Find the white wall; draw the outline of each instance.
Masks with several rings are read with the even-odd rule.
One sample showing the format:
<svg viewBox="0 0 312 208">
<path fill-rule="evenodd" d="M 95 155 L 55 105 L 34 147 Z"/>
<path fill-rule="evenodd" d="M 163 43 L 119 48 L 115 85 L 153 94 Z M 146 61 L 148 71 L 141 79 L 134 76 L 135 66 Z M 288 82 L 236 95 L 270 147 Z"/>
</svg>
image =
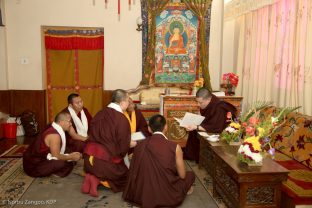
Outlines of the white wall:
<svg viewBox="0 0 312 208">
<path fill-rule="evenodd" d="M 0 90 L 6 90 L 8 89 L 7 80 L 7 75 L 6 58 L 6 42 L 5 31 L 5 27 L 0 27 Z M 2 14 L 2 20 L 3 24 L 5 24 L 4 11 L 4 4 L 3 0 L 0 0 L 0 6 Z"/>
<path fill-rule="evenodd" d="M 0 27 L 0 90 L 6 90 L 8 89 L 7 80 L 7 76 L 6 59 L 6 48 L 5 33 L 5 29 L 4 27 Z"/>
<path fill-rule="evenodd" d="M 41 26 L 66 26 L 89 27 L 104 27 L 105 46 L 104 65 L 104 89 L 109 90 L 120 88 L 128 89 L 134 88 L 139 84 L 142 74 L 142 49 L 141 32 L 136 32 L 136 18 L 141 15 L 140 0 L 135 0 L 135 5 L 131 5 L 131 11 L 128 7 L 128 1 L 121 0 L 121 18 L 118 22 L 117 7 L 117 0 L 112 1 L 108 1 L 108 8 L 105 10 L 104 0 L 4 0 L 5 6 L 5 12 L 6 26 L 5 30 L 7 39 L 7 59 L 2 53 L 4 53 L 2 45 L 4 37 L 4 32 L 0 30 L 0 42 L 1 46 L 0 53 L 0 89 L 11 89 L 38 90 L 45 89 L 45 72 L 42 61 L 42 53 Z M 209 65 L 213 90 L 219 90 L 222 46 L 223 1 L 213 1 L 212 10 L 210 44 L 210 57 Z M 27 64 L 21 64 L 21 58 L 25 58 L 30 62 Z M 4 61 L 7 60 L 7 68 Z"/>
<path fill-rule="evenodd" d="M 136 87 L 141 79 L 141 32 L 136 32 L 136 20 L 140 13 L 140 1 L 136 0 L 130 11 L 128 7 L 128 1 L 121 0 L 121 18 L 118 22 L 117 7 L 117 1 L 108 1 L 108 9 L 105 9 L 104 0 L 95 0 L 95 6 L 91 0 L 5 0 L 6 22 L 7 49 L 8 63 L 8 89 L 23 89 L 38 90 L 45 89 L 43 77 L 45 73 L 42 66 L 41 33 L 40 29 L 42 25 L 51 26 L 68 26 L 91 27 L 104 27 L 105 48 L 104 79 L 104 89 L 126 88 L 125 89 Z M 29 60 L 29 64 L 21 64 L 21 58 L 25 58 Z M 0 79 L 0 88 L 4 85 L 2 78 Z"/>
<path fill-rule="evenodd" d="M 219 1 L 213 1 L 212 3 L 211 20 L 210 32 L 209 51 L 209 69 L 211 80 L 212 89 L 215 90 L 219 90 L 220 88 L 221 73 L 222 65 L 222 40 L 223 34 L 222 36 L 223 30 L 223 1 L 217 0 Z"/>
</svg>

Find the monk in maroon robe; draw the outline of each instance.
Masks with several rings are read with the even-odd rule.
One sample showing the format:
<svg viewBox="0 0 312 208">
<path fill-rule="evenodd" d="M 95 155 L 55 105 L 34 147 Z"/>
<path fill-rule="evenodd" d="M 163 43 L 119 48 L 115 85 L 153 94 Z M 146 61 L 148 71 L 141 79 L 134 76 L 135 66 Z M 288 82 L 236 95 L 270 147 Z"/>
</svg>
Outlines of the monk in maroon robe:
<svg viewBox="0 0 312 208">
<path fill-rule="evenodd" d="M 123 113 L 127 108 L 129 103 L 129 97 L 126 91 L 120 89 L 113 91 L 112 101 L 108 106 L 101 111 L 97 113 L 91 122 L 90 129 L 90 136 L 84 152 L 84 168 L 87 173 L 81 189 L 82 193 L 89 193 L 91 196 L 98 197 L 97 188 L 101 180 L 103 185 L 105 184 L 115 192 L 123 191 L 127 181 L 128 169 L 124 162 L 123 158 L 125 157 L 130 147 L 135 146 L 136 142 L 131 141 L 130 125 Z"/>
<path fill-rule="evenodd" d="M 208 89 L 204 88 L 200 88 L 196 94 L 196 100 L 200 108 L 200 114 L 205 117 L 204 121 L 198 126 L 195 125 L 189 126 L 185 129 L 190 132 L 188 138 L 186 145 L 184 149 L 184 159 L 195 160 L 198 164 L 199 160 L 199 156 L 200 144 L 199 140 L 197 136 L 197 131 L 205 131 L 211 133 L 221 133 L 226 127 L 228 124 L 227 112 L 231 112 L 232 116 L 236 114 L 236 108 L 231 104 L 221 100 L 211 93 Z"/>
<path fill-rule="evenodd" d="M 86 140 L 88 139 L 89 127 L 92 117 L 88 110 L 84 107 L 83 106 L 83 101 L 81 97 L 77 94 L 73 93 L 69 95 L 67 99 L 68 103 L 68 107 L 67 107 L 61 111 L 67 112 L 71 115 L 72 119 L 72 128 L 67 132 L 66 133 L 67 145 L 68 151 L 77 151 L 82 153 L 84 149 L 86 144 Z"/>
<path fill-rule="evenodd" d="M 153 135 L 138 143 L 134 150 L 133 157 L 131 163 L 127 185 L 123 194 L 123 198 L 127 201 L 145 208 L 164 207 L 174 207 L 180 205 L 183 201 L 187 194 L 189 194 L 193 191 L 192 184 L 194 183 L 195 177 L 194 173 L 190 171 L 186 172 L 183 159 L 183 154 L 180 146 L 176 143 L 168 140 L 164 134 L 167 128 L 165 118 L 160 115 L 153 115 L 149 121 L 150 128 L 153 133 Z"/>
<path fill-rule="evenodd" d="M 127 109 L 124 113 L 128 120 L 130 124 L 131 132 L 132 133 L 141 131 L 144 135 L 146 137 L 150 136 L 151 134 L 148 130 L 148 125 L 142 113 L 139 109 L 138 110 L 130 97 L 129 100 L 129 105 Z"/>
<path fill-rule="evenodd" d="M 145 137 L 151 136 L 151 134 L 148 129 L 148 125 L 142 113 L 139 109 L 138 110 L 130 97 L 129 99 L 129 105 L 127 109 L 124 113 L 124 114 L 128 120 L 130 125 L 131 133 L 140 132 L 142 132 L 143 133 Z M 128 154 L 134 153 L 133 152 L 133 148 L 130 148 Z"/>
<path fill-rule="evenodd" d="M 67 176 L 72 170 L 74 166 L 74 161 L 78 161 L 81 157 L 81 153 L 77 152 L 73 152 L 65 155 L 66 142 L 65 133 L 64 131 L 68 131 L 71 126 L 71 118 L 69 114 L 65 112 L 61 112 L 56 116 L 55 121 L 46 129 L 38 137 L 28 148 L 23 154 L 23 167 L 26 174 L 33 177 L 44 177 L 53 174 L 63 177 Z"/>
</svg>

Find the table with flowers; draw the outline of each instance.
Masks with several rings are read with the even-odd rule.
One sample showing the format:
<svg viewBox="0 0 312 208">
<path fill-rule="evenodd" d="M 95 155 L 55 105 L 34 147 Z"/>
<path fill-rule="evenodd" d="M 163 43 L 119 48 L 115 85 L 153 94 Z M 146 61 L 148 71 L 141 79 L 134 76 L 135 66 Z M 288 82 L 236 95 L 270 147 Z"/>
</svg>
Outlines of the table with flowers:
<svg viewBox="0 0 312 208">
<path fill-rule="evenodd" d="M 271 144 L 273 142 L 271 136 L 285 121 L 288 114 L 300 107 L 292 107 L 272 108 L 272 102 L 259 101 L 251 105 L 251 107 L 238 119 L 233 119 L 232 115 L 227 115 L 229 123 L 220 135 L 220 139 L 225 145 L 211 145 L 208 147 L 211 155 L 212 170 L 213 186 L 214 194 L 219 195 L 223 198 L 228 207 L 280 207 L 281 201 L 281 183 L 287 179 L 288 170 L 283 167 L 274 161 L 275 151 Z M 240 143 L 240 145 L 230 145 L 235 142 Z"/>
<path fill-rule="evenodd" d="M 212 176 L 214 168 L 213 159 L 213 153 L 211 147 L 212 146 L 220 146 L 229 145 L 225 142 L 223 141 L 211 142 L 213 141 L 208 141 L 206 137 L 204 137 L 199 134 L 197 134 L 197 138 L 199 139 L 200 143 L 199 162 L 199 168 L 204 168 L 210 176 Z"/>
<path fill-rule="evenodd" d="M 214 195 L 220 195 L 227 206 L 232 208 L 239 207 L 280 207 L 281 199 L 281 183 L 287 179 L 288 170 L 278 164 L 269 157 L 264 158 L 261 166 L 250 166 L 237 160 L 237 153 L 239 146 L 235 145 L 225 145 L 221 146 L 210 146 L 213 154 L 213 172 L 212 176 L 213 180 L 213 187 Z"/>
</svg>

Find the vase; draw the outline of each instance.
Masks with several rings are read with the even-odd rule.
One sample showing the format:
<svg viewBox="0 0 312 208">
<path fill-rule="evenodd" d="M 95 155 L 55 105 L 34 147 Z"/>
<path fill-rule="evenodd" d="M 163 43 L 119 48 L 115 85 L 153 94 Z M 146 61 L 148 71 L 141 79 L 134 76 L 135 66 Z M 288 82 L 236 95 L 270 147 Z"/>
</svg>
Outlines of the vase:
<svg viewBox="0 0 312 208">
<path fill-rule="evenodd" d="M 228 96 L 234 96 L 235 94 L 235 87 L 231 84 L 226 84 L 226 90 L 225 94 Z"/>
<path fill-rule="evenodd" d="M 247 163 L 248 166 L 253 167 L 259 167 L 263 165 L 262 161 L 259 162 L 255 163 L 257 162 L 253 162 Z"/>
<path fill-rule="evenodd" d="M 222 88 L 223 88 L 226 96 L 231 96 L 235 95 L 235 87 L 231 84 L 224 83 L 219 86 Z"/>
<path fill-rule="evenodd" d="M 229 84 L 228 83 L 227 94 L 229 96 L 235 95 L 235 91 L 233 86 Z"/>
<path fill-rule="evenodd" d="M 233 146 L 237 145 L 241 145 L 242 144 L 241 141 L 232 141 L 228 144 L 230 145 L 234 145 Z"/>
</svg>

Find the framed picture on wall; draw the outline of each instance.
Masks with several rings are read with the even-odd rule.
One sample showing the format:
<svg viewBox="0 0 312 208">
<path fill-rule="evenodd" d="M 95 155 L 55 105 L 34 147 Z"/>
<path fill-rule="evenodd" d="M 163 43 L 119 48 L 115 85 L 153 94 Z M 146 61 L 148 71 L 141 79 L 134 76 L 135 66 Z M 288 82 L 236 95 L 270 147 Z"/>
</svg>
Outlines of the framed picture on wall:
<svg viewBox="0 0 312 208">
<path fill-rule="evenodd" d="M 178 3 L 169 3 L 161 13 L 156 18 L 156 28 L 155 69 L 155 83 L 160 84 L 189 84 L 194 83 L 198 74 L 197 66 L 198 46 L 198 17 L 192 13 L 192 11 L 187 8 L 185 4 L 177 2 Z"/>
</svg>

